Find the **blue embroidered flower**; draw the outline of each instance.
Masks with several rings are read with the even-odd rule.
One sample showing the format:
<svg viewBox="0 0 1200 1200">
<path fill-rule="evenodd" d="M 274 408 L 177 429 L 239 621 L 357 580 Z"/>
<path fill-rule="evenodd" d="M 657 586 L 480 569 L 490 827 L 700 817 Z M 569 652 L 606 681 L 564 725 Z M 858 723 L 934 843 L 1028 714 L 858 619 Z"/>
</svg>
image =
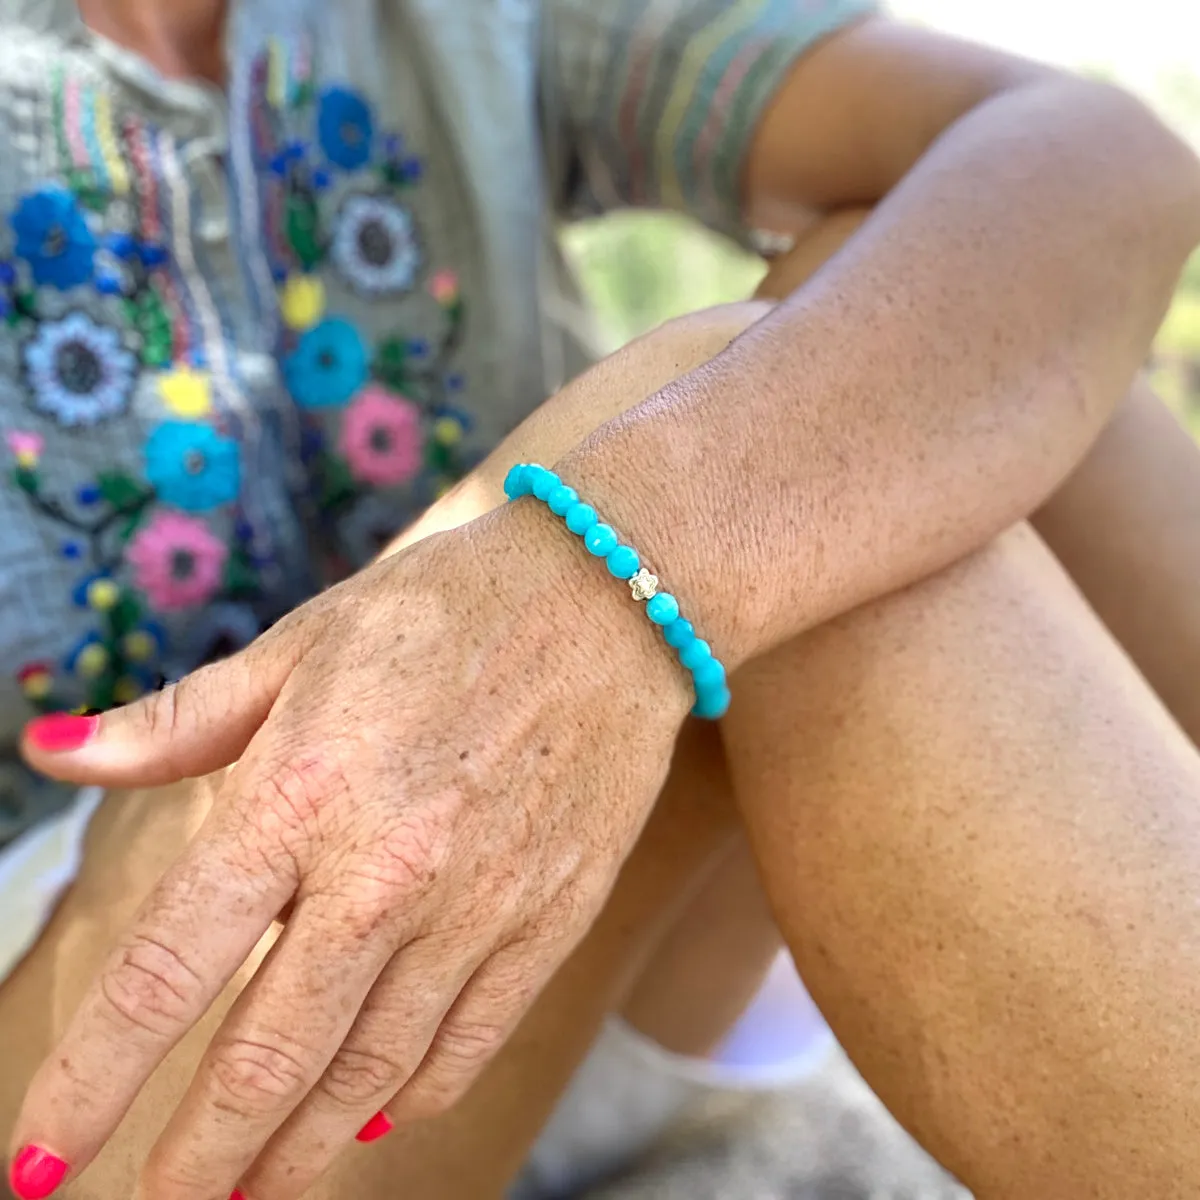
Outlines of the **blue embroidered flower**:
<svg viewBox="0 0 1200 1200">
<path fill-rule="evenodd" d="M 371 155 L 373 135 L 373 121 L 369 106 L 361 96 L 349 89 L 335 86 L 326 89 L 321 94 L 318 118 L 318 134 L 322 149 L 330 162 L 346 171 L 359 169 L 368 163 Z"/>
<path fill-rule="evenodd" d="M 237 499 L 240 479 L 240 457 L 238 444 L 201 422 L 167 421 L 158 426 L 150 436 L 144 449 L 146 475 L 161 501 L 188 512 L 204 512 Z"/>
<path fill-rule="evenodd" d="M 86 283 L 92 278 L 96 240 L 72 194 L 60 187 L 49 186 L 23 197 L 10 219 L 16 236 L 16 256 L 29 262 L 36 283 L 64 290 Z"/>
<path fill-rule="evenodd" d="M 122 345 L 119 334 L 113 329 L 98 324 L 85 314 L 75 311 L 60 321 L 41 324 L 32 340 L 24 346 L 24 360 L 35 406 L 66 426 L 93 425 L 102 420 L 122 413 L 126 408 L 135 383 L 137 365 L 135 356 Z"/>
<path fill-rule="evenodd" d="M 305 333 L 294 351 L 284 362 L 284 372 L 288 387 L 297 403 L 305 408 L 314 409 L 340 407 L 346 404 L 366 381 L 369 367 L 367 347 L 354 325 L 344 319 L 332 318 L 323 321 Z"/>
</svg>

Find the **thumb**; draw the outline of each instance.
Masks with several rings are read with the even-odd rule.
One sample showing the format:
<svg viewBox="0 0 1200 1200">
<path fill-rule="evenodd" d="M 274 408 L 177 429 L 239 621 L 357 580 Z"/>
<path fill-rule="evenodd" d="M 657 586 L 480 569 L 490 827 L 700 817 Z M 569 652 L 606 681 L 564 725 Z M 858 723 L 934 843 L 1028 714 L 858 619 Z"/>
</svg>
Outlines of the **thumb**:
<svg viewBox="0 0 1200 1200">
<path fill-rule="evenodd" d="M 202 668 L 182 680 L 129 705 L 95 717 L 60 713 L 38 717 L 25 727 L 21 752 L 31 767 L 48 776 L 68 782 L 118 787 L 157 786 L 204 775 L 236 761 L 267 717 L 274 702 L 303 652 L 296 639 L 281 632 L 276 636 L 267 635 L 233 657 Z"/>
</svg>

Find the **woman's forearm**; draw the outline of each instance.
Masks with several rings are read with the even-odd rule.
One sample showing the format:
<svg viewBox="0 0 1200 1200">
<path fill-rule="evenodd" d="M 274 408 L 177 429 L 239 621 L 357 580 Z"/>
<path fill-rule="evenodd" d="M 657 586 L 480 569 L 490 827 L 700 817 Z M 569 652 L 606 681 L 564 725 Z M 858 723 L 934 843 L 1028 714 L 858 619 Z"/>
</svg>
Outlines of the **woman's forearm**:
<svg viewBox="0 0 1200 1200">
<path fill-rule="evenodd" d="M 1131 382 L 1170 296 L 1180 265 L 1200 233 L 1200 173 L 1193 157 L 1133 101 L 1105 87 L 1055 79 L 998 95 L 948 130 L 851 240 L 811 281 L 708 364 L 611 422 L 562 462 L 563 473 L 621 528 L 635 531 L 645 556 L 683 598 L 713 641 L 735 664 L 857 604 L 929 574 L 1034 510 L 1078 462 Z"/>
</svg>

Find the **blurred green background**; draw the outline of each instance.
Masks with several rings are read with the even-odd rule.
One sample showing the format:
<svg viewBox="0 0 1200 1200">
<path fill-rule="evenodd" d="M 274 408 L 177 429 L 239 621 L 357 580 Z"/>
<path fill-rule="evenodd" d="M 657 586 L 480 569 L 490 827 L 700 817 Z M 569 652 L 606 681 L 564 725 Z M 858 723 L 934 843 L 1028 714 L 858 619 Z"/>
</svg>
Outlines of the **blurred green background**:
<svg viewBox="0 0 1200 1200">
<path fill-rule="evenodd" d="M 1004 0 L 1003 6 L 993 0 L 894 0 L 890 6 L 898 15 L 1108 78 L 1139 94 L 1188 140 L 1200 146 L 1200 5 L 1172 0 L 1141 0 L 1136 20 L 1126 8 L 1108 17 L 1087 0 Z M 762 273 L 762 262 L 684 219 L 670 214 L 621 213 L 574 226 L 565 233 L 566 250 L 597 310 L 608 350 L 675 315 L 750 295 Z M 1155 386 L 1200 438 L 1200 252 L 1185 271 L 1176 300 L 1160 331 L 1150 365 Z"/>
</svg>

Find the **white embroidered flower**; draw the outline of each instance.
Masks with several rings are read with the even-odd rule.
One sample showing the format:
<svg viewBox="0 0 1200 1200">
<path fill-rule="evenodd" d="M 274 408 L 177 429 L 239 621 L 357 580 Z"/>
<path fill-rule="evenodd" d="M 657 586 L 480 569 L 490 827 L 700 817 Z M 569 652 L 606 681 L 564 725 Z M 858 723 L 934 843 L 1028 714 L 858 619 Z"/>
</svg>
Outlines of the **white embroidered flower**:
<svg viewBox="0 0 1200 1200">
<path fill-rule="evenodd" d="M 98 324 L 83 313 L 73 312 L 60 321 L 42 324 L 34 337 L 24 348 L 24 362 L 36 407 L 66 426 L 92 425 L 123 412 L 128 404 L 135 380 L 137 365 L 135 356 L 123 346 L 116 330 Z"/>
<path fill-rule="evenodd" d="M 353 286 L 372 295 L 396 294 L 411 289 L 421 261 L 421 253 L 410 212 L 396 203 L 381 197 L 366 195 L 353 195 L 343 204 L 335 228 L 331 250 L 332 258 L 338 270 Z"/>
</svg>

